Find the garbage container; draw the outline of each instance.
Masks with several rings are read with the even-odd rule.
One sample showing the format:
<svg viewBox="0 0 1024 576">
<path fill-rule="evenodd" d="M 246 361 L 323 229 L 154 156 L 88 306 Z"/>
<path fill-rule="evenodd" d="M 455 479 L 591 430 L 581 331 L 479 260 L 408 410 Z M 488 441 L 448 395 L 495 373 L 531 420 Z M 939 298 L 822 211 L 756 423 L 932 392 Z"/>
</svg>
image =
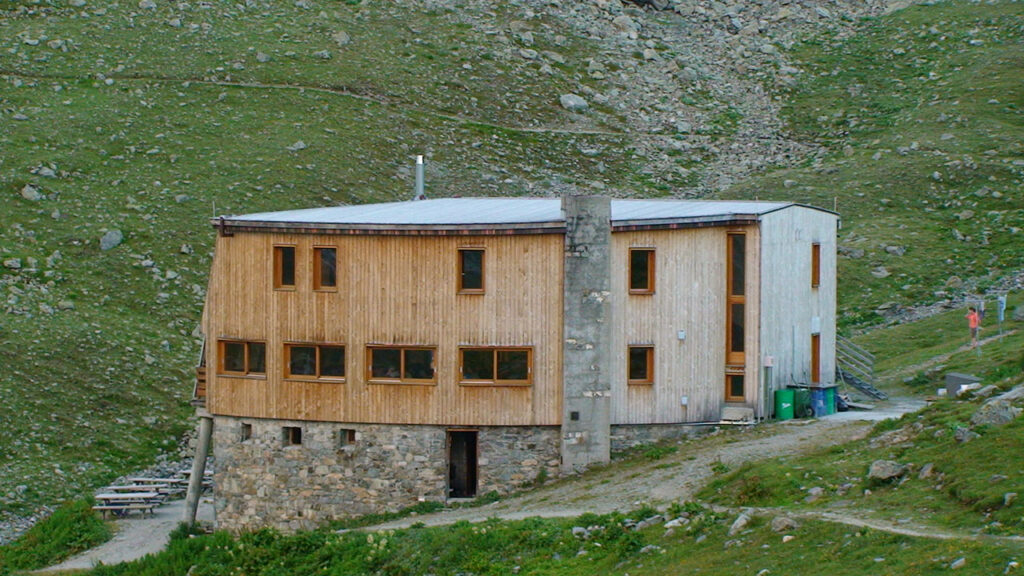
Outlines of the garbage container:
<svg viewBox="0 0 1024 576">
<path fill-rule="evenodd" d="M 794 391 L 790 389 L 781 389 L 775 391 L 775 417 L 779 420 L 788 420 L 794 418 Z"/>
<path fill-rule="evenodd" d="M 805 387 L 798 387 L 794 386 L 789 389 L 794 393 L 793 405 L 794 407 L 794 418 L 805 418 L 811 416 L 810 390 Z"/>
<path fill-rule="evenodd" d="M 811 409 L 814 417 L 822 417 L 828 415 L 829 413 L 827 409 L 826 398 L 826 389 L 822 388 L 813 388 L 811 391 Z"/>
<path fill-rule="evenodd" d="M 836 413 L 836 391 L 835 387 L 825 388 L 825 405 L 826 413 L 830 415 Z"/>
</svg>

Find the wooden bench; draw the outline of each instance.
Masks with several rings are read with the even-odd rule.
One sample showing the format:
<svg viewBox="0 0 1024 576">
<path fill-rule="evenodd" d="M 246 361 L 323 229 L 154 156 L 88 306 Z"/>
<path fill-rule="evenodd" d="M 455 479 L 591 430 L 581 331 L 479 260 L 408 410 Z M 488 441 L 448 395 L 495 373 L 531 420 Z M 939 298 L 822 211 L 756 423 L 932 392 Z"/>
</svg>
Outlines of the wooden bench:
<svg viewBox="0 0 1024 576">
<path fill-rule="evenodd" d="M 147 513 L 154 516 L 154 508 L 159 504 L 153 503 L 137 503 L 133 504 L 105 504 L 91 506 L 94 511 L 101 511 L 104 519 L 107 517 L 107 513 L 110 512 L 116 516 L 123 516 L 131 511 L 138 510 L 144 517 Z"/>
</svg>

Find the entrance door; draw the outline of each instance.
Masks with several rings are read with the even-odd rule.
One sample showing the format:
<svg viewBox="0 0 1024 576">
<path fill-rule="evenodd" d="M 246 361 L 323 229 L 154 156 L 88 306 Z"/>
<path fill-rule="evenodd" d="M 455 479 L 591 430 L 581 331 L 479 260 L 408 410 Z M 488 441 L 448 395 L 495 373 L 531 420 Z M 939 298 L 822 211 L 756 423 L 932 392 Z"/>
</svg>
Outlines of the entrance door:
<svg viewBox="0 0 1024 576">
<path fill-rule="evenodd" d="M 449 460 L 449 498 L 474 498 L 477 490 L 477 431 L 448 431 Z"/>
</svg>

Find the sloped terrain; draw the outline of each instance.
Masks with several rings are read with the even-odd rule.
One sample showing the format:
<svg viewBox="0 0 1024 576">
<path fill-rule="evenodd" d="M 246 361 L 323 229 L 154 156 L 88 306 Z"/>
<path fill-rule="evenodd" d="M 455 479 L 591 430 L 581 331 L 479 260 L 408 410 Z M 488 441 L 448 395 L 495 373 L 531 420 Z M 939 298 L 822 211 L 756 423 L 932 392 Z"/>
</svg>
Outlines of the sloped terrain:
<svg viewBox="0 0 1024 576">
<path fill-rule="evenodd" d="M 831 207 L 835 197 L 844 217 L 841 304 L 847 324 L 877 323 L 902 306 L 932 302 L 996 284 L 1022 267 L 1018 241 L 1021 222 L 1021 11 L 1018 2 L 947 2 L 881 15 L 890 7 L 878 2 L 779 3 L 677 2 L 671 10 L 656 11 L 612 0 L 589 2 L 243 2 L 0 1 L 0 289 L 4 302 L 0 330 L 0 521 L 30 514 L 41 506 L 78 493 L 173 450 L 186 426 L 192 369 L 199 351 L 194 331 L 201 310 L 212 241 L 210 215 L 409 198 L 414 154 L 427 154 L 429 195 L 544 195 L 576 190 L 625 197 L 724 195 L 805 201 Z M 572 110 L 560 102 L 571 93 L 588 105 Z"/>
</svg>

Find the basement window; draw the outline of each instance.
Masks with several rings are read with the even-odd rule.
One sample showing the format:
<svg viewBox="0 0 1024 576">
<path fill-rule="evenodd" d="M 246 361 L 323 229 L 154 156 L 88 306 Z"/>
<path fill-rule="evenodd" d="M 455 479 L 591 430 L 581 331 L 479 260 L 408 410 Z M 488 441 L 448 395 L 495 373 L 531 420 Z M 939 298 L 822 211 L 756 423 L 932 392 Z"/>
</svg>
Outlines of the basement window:
<svg viewBox="0 0 1024 576">
<path fill-rule="evenodd" d="M 337 434 L 338 440 L 338 446 L 342 447 L 354 445 L 356 441 L 356 431 L 353 429 L 340 429 Z"/>
<path fill-rule="evenodd" d="M 273 258 L 274 270 L 274 288 L 282 290 L 295 290 L 295 246 L 274 246 Z"/>
<path fill-rule="evenodd" d="M 381 383 L 397 383 L 432 384 L 436 382 L 436 376 L 434 360 L 435 351 L 433 348 L 415 347 L 367 346 L 367 354 L 368 380 Z"/>
<path fill-rule="evenodd" d="M 484 291 L 484 250 L 480 248 L 469 248 L 458 250 L 458 272 L 459 276 L 458 293 L 477 294 L 482 294 Z"/>
<path fill-rule="evenodd" d="M 302 427 L 286 426 L 282 428 L 282 440 L 284 446 L 298 446 L 302 444 Z"/>
<path fill-rule="evenodd" d="M 314 247 L 313 272 L 314 290 L 329 291 L 335 291 L 337 287 L 337 249 L 333 247 Z"/>
<path fill-rule="evenodd" d="M 652 384 L 654 380 L 654 350 L 653 346 L 629 346 L 628 353 L 628 383 L 640 385 L 647 384 Z"/>
<path fill-rule="evenodd" d="M 285 344 L 285 378 L 298 379 L 320 379 L 341 380 L 345 379 L 345 347 L 340 345 L 312 344 Z"/>
<path fill-rule="evenodd" d="M 530 386 L 532 378 L 532 348 L 515 348 L 483 347 L 481 348 L 460 348 L 460 383 L 470 385 L 515 385 Z"/>
<path fill-rule="evenodd" d="M 240 441 L 244 442 L 252 438 L 252 424 L 248 423 L 242 423 L 240 427 Z"/>
<path fill-rule="evenodd" d="M 631 248 L 629 254 L 629 294 L 653 294 L 655 290 L 655 253 L 654 249 L 648 248 Z"/>
<path fill-rule="evenodd" d="M 249 376 L 253 375 L 264 376 L 266 371 L 266 355 L 265 350 L 266 346 L 264 342 L 229 340 L 219 340 L 219 373 L 227 375 Z"/>
</svg>

